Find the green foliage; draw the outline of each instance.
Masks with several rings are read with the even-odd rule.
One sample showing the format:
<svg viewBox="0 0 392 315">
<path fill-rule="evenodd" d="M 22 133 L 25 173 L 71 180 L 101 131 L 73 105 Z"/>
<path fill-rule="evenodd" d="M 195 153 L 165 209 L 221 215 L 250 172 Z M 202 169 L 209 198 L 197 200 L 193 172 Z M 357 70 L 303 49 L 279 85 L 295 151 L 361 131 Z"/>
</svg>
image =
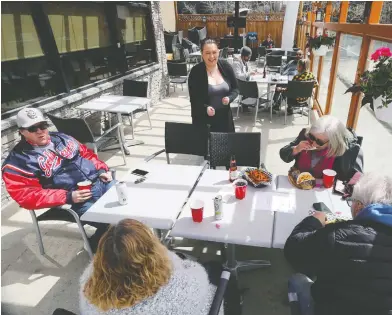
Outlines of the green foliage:
<svg viewBox="0 0 392 315">
<path fill-rule="evenodd" d="M 309 38 L 309 43 L 311 50 L 313 47 L 316 51 L 318 49 L 323 45 L 325 45 L 329 47 L 333 47 L 335 42 L 335 36 L 322 35 L 318 35 L 318 36 Z"/>
</svg>

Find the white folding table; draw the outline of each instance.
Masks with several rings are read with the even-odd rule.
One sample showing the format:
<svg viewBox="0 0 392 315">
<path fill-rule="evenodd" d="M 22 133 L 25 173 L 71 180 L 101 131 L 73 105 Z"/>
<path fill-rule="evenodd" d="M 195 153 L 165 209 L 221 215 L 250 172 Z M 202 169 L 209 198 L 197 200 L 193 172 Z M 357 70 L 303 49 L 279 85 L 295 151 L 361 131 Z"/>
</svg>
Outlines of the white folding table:
<svg viewBox="0 0 392 315">
<path fill-rule="evenodd" d="M 267 86 L 267 100 L 270 105 L 270 119 L 272 122 L 272 113 L 271 94 L 271 85 L 281 84 L 285 84 L 287 85 L 290 78 L 289 76 L 285 76 L 281 75 L 280 76 L 279 80 L 274 80 L 272 75 L 268 73 L 264 79 L 262 74 L 251 75 L 250 81 L 256 81 L 258 85 L 259 84 L 266 84 Z"/>
<path fill-rule="evenodd" d="M 264 202 L 271 194 L 275 194 L 276 190 L 276 180 L 275 176 L 271 186 L 263 188 L 256 188 L 248 186 L 245 199 L 241 200 L 237 200 L 234 195 L 234 186 L 228 181 L 229 172 L 222 170 L 214 170 L 208 169 L 203 173 L 188 202 L 185 206 L 175 224 L 171 232 L 171 236 L 224 243 L 228 243 L 228 258 L 227 267 L 235 273 L 238 267 L 243 270 L 255 269 L 261 266 L 269 266 L 271 263 L 264 261 L 251 261 L 240 263 L 235 261 L 235 245 L 246 245 L 271 248 L 272 242 L 274 214 Z M 199 199 L 204 201 L 204 217 L 201 223 L 193 223 L 189 202 L 195 199 Z M 223 220 L 215 221 L 213 198 L 218 194 L 222 195 L 223 200 L 222 204 Z"/>
<path fill-rule="evenodd" d="M 322 202 L 334 213 L 346 217 L 351 217 L 351 212 L 345 200 L 342 200 L 340 196 L 332 193 L 332 188 L 328 189 L 322 188 L 315 188 L 311 190 L 301 190 L 294 187 L 292 185 L 289 181 L 287 176 L 278 176 L 277 183 L 277 191 L 282 193 L 295 194 L 295 207 L 294 211 L 276 211 L 275 218 L 274 233 L 272 247 L 275 248 L 283 248 L 286 241 L 296 225 L 302 221 L 305 217 L 309 216 L 309 211 L 313 209 L 312 207 L 313 203 Z"/>
<path fill-rule="evenodd" d="M 105 95 L 98 98 L 94 99 L 77 107 L 78 110 L 98 111 L 117 114 L 118 121 L 121 138 L 124 148 L 126 154 L 129 155 L 130 153 L 127 147 L 135 145 L 143 144 L 145 142 L 138 140 L 134 140 L 134 130 L 133 117 L 132 113 L 140 109 L 147 109 L 148 118 L 150 119 L 148 108 L 151 102 L 149 98 L 129 96 L 113 95 Z M 129 115 L 131 119 L 132 131 L 132 141 L 126 141 L 124 134 L 124 126 L 122 120 L 122 114 Z M 151 120 L 150 123 L 151 126 Z"/>
<path fill-rule="evenodd" d="M 114 186 L 100 198 L 86 213 L 82 215 L 81 220 L 88 221 L 115 224 L 123 219 L 130 218 L 135 219 L 142 222 L 150 227 L 158 229 L 170 229 L 173 225 L 176 219 L 203 169 L 203 166 L 174 165 L 164 164 L 142 163 L 132 168 L 148 171 L 145 181 L 139 183 L 135 183 L 138 177 L 130 174 L 126 176 L 125 180 L 127 189 L 128 204 L 124 205 L 119 205 L 116 189 Z"/>
</svg>

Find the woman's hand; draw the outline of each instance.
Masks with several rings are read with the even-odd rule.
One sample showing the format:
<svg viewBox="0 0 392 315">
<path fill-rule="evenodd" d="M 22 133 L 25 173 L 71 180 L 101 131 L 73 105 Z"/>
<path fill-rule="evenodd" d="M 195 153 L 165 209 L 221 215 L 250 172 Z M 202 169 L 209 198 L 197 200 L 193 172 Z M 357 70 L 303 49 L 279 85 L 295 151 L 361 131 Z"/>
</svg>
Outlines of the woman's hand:
<svg viewBox="0 0 392 315">
<path fill-rule="evenodd" d="M 223 97 L 222 100 L 222 104 L 224 105 L 228 105 L 230 100 L 229 97 Z"/>
<path fill-rule="evenodd" d="M 213 107 L 209 106 L 207 108 L 207 112 L 208 116 L 212 117 L 213 116 L 215 115 L 215 109 Z"/>
<path fill-rule="evenodd" d="M 309 150 L 313 148 L 313 146 L 306 140 L 302 141 L 298 144 L 298 145 L 293 148 L 293 155 L 297 155 L 298 154 L 304 150 Z"/>
</svg>

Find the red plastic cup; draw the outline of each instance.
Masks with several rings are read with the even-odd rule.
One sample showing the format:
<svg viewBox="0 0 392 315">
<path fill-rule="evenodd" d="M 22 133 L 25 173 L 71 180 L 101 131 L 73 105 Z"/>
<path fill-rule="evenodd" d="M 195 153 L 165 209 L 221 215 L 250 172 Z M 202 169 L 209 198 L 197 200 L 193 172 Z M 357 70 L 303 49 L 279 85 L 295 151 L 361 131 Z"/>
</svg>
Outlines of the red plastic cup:
<svg viewBox="0 0 392 315">
<path fill-rule="evenodd" d="M 192 214 L 193 221 L 199 223 L 203 221 L 203 217 L 204 203 L 202 200 L 193 200 L 192 202 L 191 200 L 190 206 Z"/>
<path fill-rule="evenodd" d="M 78 189 L 79 190 L 91 190 L 92 184 L 92 182 L 87 180 L 88 181 L 85 181 L 77 183 Z"/>
<path fill-rule="evenodd" d="M 327 169 L 323 170 L 323 183 L 325 188 L 330 188 L 333 186 L 334 180 L 336 176 L 336 171 L 330 169 Z"/>
<path fill-rule="evenodd" d="M 234 182 L 235 190 L 235 196 L 236 198 L 241 200 L 245 198 L 246 194 L 247 187 L 247 183 L 246 181 L 242 179 L 239 179 Z"/>
</svg>

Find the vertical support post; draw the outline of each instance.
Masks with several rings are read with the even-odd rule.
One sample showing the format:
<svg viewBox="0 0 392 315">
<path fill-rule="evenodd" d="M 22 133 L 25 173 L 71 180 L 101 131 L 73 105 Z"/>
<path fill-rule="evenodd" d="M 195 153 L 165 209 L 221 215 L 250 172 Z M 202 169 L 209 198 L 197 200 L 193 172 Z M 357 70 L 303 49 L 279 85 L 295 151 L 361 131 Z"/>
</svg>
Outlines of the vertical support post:
<svg viewBox="0 0 392 315">
<path fill-rule="evenodd" d="M 362 95 L 358 93 L 359 94 L 352 95 L 349 111 L 346 127 L 350 128 L 355 129 L 357 124 L 359 113 L 361 106 Z M 367 60 L 371 39 L 369 36 L 364 36 L 362 42 L 361 49 L 356 72 L 355 83 L 359 82 L 360 75 L 365 71 L 366 67 Z"/>
<path fill-rule="evenodd" d="M 334 50 L 332 59 L 329 83 L 328 88 L 328 93 L 326 101 L 326 106 L 324 112 L 326 114 L 330 114 L 331 110 L 333 97 L 334 93 L 336 79 L 338 66 L 339 62 L 340 49 L 339 48 L 340 44 L 341 32 L 337 32 L 335 42 Z"/>
<path fill-rule="evenodd" d="M 237 47 L 238 41 L 238 28 L 239 10 L 239 1 L 235 1 L 235 16 L 234 39 L 234 52 L 237 53 L 238 53 L 238 45 Z"/>
<path fill-rule="evenodd" d="M 339 23 L 346 23 L 348 14 L 349 1 L 342 1 L 341 4 L 340 8 Z"/>
<path fill-rule="evenodd" d="M 378 24 L 380 20 L 383 4 L 385 2 L 381 1 L 372 1 L 369 19 L 368 20 L 368 24 Z"/>
<path fill-rule="evenodd" d="M 317 75 L 318 87 L 316 87 L 315 96 L 315 97 L 318 101 L 319 96 L 319 92 L 322 79 L 323 62 L 324 58 L 325 57 L 321 56 L 319 57 L 318 68 Z"/>
</svg>

